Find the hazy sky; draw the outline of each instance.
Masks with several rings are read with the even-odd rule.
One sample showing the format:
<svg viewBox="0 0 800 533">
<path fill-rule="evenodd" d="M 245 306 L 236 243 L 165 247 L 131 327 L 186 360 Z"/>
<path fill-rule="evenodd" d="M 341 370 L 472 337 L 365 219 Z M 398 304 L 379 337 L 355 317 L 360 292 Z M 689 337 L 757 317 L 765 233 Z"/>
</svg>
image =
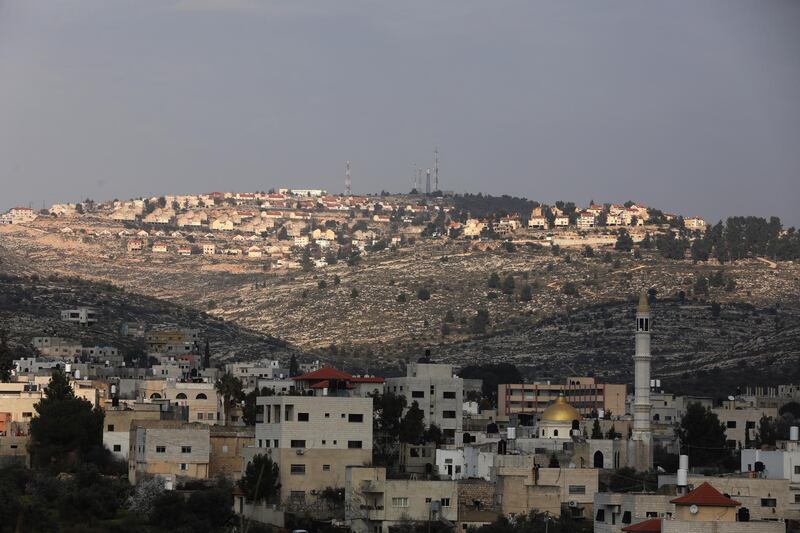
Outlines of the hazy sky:
<svg viewBox="0 0 800 533">
<path fill-rule="evenodd" d="M 9 206 L 169 193 L 267 189 L 280 186 L 343 189 L 344 160 L 352 160 L 353 187 L 356 192 L 409 191 L 413 165 L 431 166 L 434 144 L 440 145 L 442 189 L 522 195 L 549 203 L 560 198 L 577 202 L 638 200 L 671 211 L 715 219 L 734 214 L 779 215 L 787 224 L 800 225 L 800 2 L 794 0 L 544 1 L 469 0 L 401 1 L 318 0 L 0 0 L 0 210 Z"/>
</svg>

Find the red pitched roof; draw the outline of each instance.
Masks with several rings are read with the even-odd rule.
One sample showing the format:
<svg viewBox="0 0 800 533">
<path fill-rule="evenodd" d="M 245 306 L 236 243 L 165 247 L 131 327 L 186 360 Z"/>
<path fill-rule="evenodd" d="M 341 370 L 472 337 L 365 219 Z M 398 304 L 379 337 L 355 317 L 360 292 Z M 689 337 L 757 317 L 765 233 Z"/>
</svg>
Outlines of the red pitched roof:
<svg viewBox="0 0 800 533">
<path fill-rule="evenodd" d="M 662 519 L 658 518 L 654 519 L 651 519 L 629 526 L 622 528 L 622 531 L 627 532 L 652 533 L 660 533 L 661 531 Z"/>
<path fill-rule="evenodd" d="M 702 506 L 725 507 L 735 507 L 742 504 L 724 495 L 706 481 L 687 495 L 673 499 L 669 502 L 679 505 L 693 505 Z"/>
<path fill-rule="evenodd" d="M 339 380 L 352 381 L 353 377 L 349 374 L 330 367 L 325 367 L 315 371 L 291 378 L 297 381 L 309 381 L 334 380 Z"/>
</svg>

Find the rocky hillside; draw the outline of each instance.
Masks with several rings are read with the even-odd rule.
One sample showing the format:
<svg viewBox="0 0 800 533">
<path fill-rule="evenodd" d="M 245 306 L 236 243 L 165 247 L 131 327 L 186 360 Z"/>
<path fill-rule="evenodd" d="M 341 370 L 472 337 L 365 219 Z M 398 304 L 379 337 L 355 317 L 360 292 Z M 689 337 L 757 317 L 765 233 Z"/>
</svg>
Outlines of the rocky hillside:
<svg viewBox="0 0 800 533">
<path fill-rule="evenodd" d="M 78 277 L 123 288 L 127 293 L 168 300 L 187 312 L 189 307 L 250 331 L 270 335 L 351 368 L 396 369 L 398 360 L 415 358 L 427 347 L 432 347 L 439 357 L 459 363 L 490 359 L 515 361 L 527 369 L 531 377 L 557 377 L 568 373 L 594 371 L 623 379 L 629 378 L 627 360 L 632 351 L 630 305 L 619 303 L 650 287 L 663 302 L 655 304 L 657 325 L 653 346 L 663 354 L 656 369 L 664 379 L 682 374 L 753 368 L 776 357 L 781 362 L 799 354 L 796 316 L 800 291 L 800 265 L 789 262 L 773 263 L 753 258 L 726 265 L 661 259 L 655 251 L 642 249 L 640 257 L 598 246 L 588 258 L 582 247 L 562 248 L 559 256 L 535 244 L 507 248 L 497 243 L 426 241 L 402 250 L 373 253 L 352 267 L 341 263 L 311 272 L 271 273 L 262 261 L 219 257 L 165 257 L 150 253 L 130 254 L 81 237 L 56 235 L 47 228 L 0 228 L 3 263 L 11 271 Z M 721 303 L 720 317 L 712 317 L 711 302 Z M 499 283 L 490 288 L 489 278 L 495 272 Z M 481 309 L 485 325 L 474 319 Z M 709 285 L 697 281 L 717 278 Z"/>
<path fill-rule="evenodd" d="M 209 339 L 213 359 L 220 361 L 261 357 L 286 358 L 301 353 L 282 341 L 241 327 L 210 316 L 204 313 L 168 302 L 131 293 L 112 285 L 56 276 L 42 277 L 38 275 L 20 276 L 2 273 L 0 277 L 0 329 L 7 331 L 13 344 L 27 347 L 34 336 L 52 335 L 75 339 L 86 345 L 115 345 L 124 352 L 135 353 L 143 347 L 136 340 L 119 335 L 119 326 L 124 322 L 138 322 L 150 327 L 161 326 L 199 329 L 203 337 Z M 60 321 L 60 310 L 76 306 L 92 306 L 100 310 L 100 321 L 89 327 Z"/>
</svg>

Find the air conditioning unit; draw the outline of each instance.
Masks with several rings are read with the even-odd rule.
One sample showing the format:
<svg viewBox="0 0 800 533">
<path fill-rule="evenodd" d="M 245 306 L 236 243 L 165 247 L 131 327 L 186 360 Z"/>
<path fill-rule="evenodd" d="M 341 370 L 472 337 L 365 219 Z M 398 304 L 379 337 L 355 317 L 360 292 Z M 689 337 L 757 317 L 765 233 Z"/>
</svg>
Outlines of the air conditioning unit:
<svg viewBox="0 0 800 533">
<path fill-rule="evenodd" d="M 297 455 L 304 455 L 304 449 L 297 449 L 296 452 Z"/>
<path fill-rule="evenodd" d="M 572 500 L 571 499 L 568 503 L 568 505 L 570 508 L 574 508 L 578 506 L 578 504 L 576 501 Z"/>
</svg>

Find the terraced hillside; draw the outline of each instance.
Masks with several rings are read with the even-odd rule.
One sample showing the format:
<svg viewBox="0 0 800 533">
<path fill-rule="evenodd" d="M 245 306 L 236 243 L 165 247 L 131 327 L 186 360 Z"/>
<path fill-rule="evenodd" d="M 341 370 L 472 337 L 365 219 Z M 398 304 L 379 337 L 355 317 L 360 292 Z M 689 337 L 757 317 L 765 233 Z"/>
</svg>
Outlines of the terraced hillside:
<svg viewBox="0 0 800 533">
<path fill-rule="evenodd" d="M 596 246 L 591 257 L 584 257 L 583 248 L 562 248 L 560 255 L 535 245 L 519 245 L 510 250 L 497 243 L 471 243 L 444 240 L 420 242 L 412 247 L 372 253 L 353 267 L 341 263 L 311 272 L 272 273 L 259 261 L 213 257 L 165 257 L 150 253 L 132 254 L 106 249 L 100 243 L 57 235 L 46 229 L 13 227 L 0 230 L 3 262 L 15 271 L 53 273 L 112 284 L 130 293 L 167 300 L 184 308 L 192 308 L 254 332 L 270 335 L 351 368 L 396 369 L 398 360 L 415 358 L 427 347 L 432 347 L 439 357 L 459 363 L 488 359 L 515 361 L 529 369 L 532 378 L 593 370 L 626 379 L 628 367 L 617 363 L 630 355 L 629 308 L 618 303 L 645 289 L 654 289 L 660 299 L 684 293 L 685 303 L 665 303 L 664 317 L 659 317 L 654 348 L 665 352 L 656 369 L 665 378 L 691 370 L 736 369 L 775 357 L 790 358 L 800 351 L 793 339 L 800 286 L 800 265 L 785 261 L 778 264 L 754 258 L 726 265 L 662 259 L 654 250 L 641 250 L 641 257 Z M 711 302 L 719 302 L 723 308 L 719 319 L 709 320 Z M 720 279 L 705 289 L 696 280 L 715 276 Z M 779 327 L 770 324 L 772 308 L 779 309 Z M 728 324 L 730 331 L 717 333 L 714 323 Z M 752 304 L 756 310 L 746 315 L 739 304 Z M 497 287 L 488 286 L 491 273 L 498 273 Z M 481 309 L 485 325 L 474 320 Z M 504 280 L 512 275 L 513 287 Z"/>
</svg>

